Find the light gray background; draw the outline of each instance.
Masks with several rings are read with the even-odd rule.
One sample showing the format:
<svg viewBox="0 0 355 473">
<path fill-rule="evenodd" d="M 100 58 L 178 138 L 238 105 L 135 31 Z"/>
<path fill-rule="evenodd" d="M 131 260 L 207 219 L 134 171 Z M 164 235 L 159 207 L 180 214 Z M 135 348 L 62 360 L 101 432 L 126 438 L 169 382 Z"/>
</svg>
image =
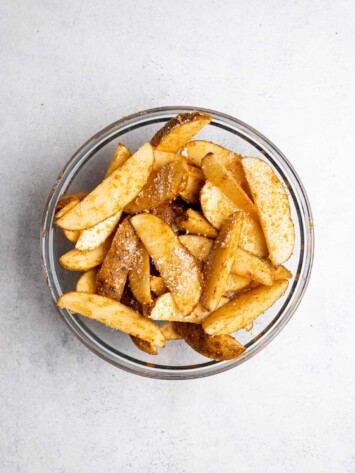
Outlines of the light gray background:
<svg viewBox="0 0 355 473">
<path fill-rule="evenodd" d="M 334 472 L 355 472 L 354 295 L 354 89 L 354 2 L 340 1 L 227 1 L 48 1 L 2 0 L 0 8 L 1 147 L 0 200 L 1 209 L 0 408 L 0 468 L 2 472 L 168 472 Z M 85 348 L 68 330 L 54 309 L 42 277 L 39 258 L 39 230 L 44 203 L 58 173 L 75 150 L 95 132 L 121 116 L 152 107 L 183 104 L 218 109 L 246 121 L 274 141 L 294 164 L 307 190 L 313 208 L 316 233 L 316 257 L 312 280 L 299 310 L 280 336 L 251 361 L 229 372 L 211 378 L 185 382 L 157 381 L 135 377 L 108 365 Z"/>
</svg>

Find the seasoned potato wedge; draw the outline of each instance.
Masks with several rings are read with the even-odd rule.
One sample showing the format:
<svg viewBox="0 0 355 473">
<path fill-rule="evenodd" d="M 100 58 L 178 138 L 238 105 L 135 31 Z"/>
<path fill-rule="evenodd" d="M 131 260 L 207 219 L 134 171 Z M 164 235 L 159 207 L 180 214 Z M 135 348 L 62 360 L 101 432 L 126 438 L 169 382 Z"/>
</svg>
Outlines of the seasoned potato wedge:
<svg viewBox="0 0 355 473">
<path fill-rule="evenodd" d="M 194 141 L 189 141 L 182 149 L 180 154 L 187 158 L 187 162 L 195 166 L 202 167 L 202 160 L 206 155 L 211 153 L 215 155 L 218 160 L 222 163 L 248 195 L 250 196 L 250 192 L 241 162 L 241 156 L 212 142 L 201 140 Z"/>
<path fill-rule="evenodd" d="M 288 284 L 288 280 L 280 280 L 275 282 L 273 286 L 260 286 L 238 296 L 208 316 L 203 323 L 203 328 L 206 333 L 210 335 L 229 334 L 246 327 L 275 303 L 286 291 Z"/>
<path fill-rule="evenodd" d="M 235 253 L 235 256 L 232 268 L 232 272 L 251 279 L 259 284 L 263 284 L 269 286 L 273 285 L 274 281 L 274 270 L 271 264 L 268 260 L 262 259 L 240 248 L 238 248 Z"/>
<path fill-rule="evenodd" d="M 232 268 L 234 258 L 236 251 L 243 222 L 243 212 L 236 212 L 226 219 L 217 238 L 214 243 L 208 256 L 205 271 L 205 277 L 203 290 L 200 302 L 203 307 L 210 311 L 215 310 L 218 306 L 220 300 L 224 293 L 227 281 Z"/>
<path fill-rule="evenodd" d="M 250 285 L 252 281 L 251 279 L 237 274 L 231 273 L 228 278 L 227 281 L 225 288 L 224 294 L 228 297 L 230 296 L 228 295 L 234 295 L 242 290 L 246 288 Z"/>
<path fill-rule="evenodd" d="M 202 215 L 201 213 L 192 209 L 187 209 L 187 211 L 182 215 L 175 220 L 177 226 L 180 229 L 196 235 L 200 235 L 212 238 L 217 238 L 218 233 Z"/>
<path fill-rule="evenodd" d="M 202 161 L 202 168 L 206 178 L 208 180 L 217 187 L 236 205 L 238 209 L 247 212 L 252 216 L 257 218 L 257 215 L 255 207 L 253 203 L 243 189 L 234 178 L 233 176 L 213 154 L 208 154 Z"/>
<path fill-rule="evenodd" d="M 111 175 L 111 174 L 125 163 L 131 156 L 131 154 L 128 148 L 127 148 L 122 144 L 118 144 L 108 168 L 105 177 L 106 178 Z"/>
<path fill-rule="evenodd" d="M 70 230 L 83 230 L 91 227 L 120 211 L 130 202 L 136 197 L 147 181 L 152 168 L 154 159 L 153 150 L 150 144 L 146 143 L 131 157 L 120 167 L 109 176 L 78 204 L 57 221 L 57 225 L 62 228 Z"/>
<path fill-rule="evenodd" d="M 83 192 L 78 192 L 72 194 L 64 195 L 60 198 L 56 205 L 55 212 L 55 218 L 60 218 L 72 208 L 76 206 L 80 201 L 84 199 L 87 194 Z"/>
<path fill-rule="evenodd" d="M 128 274 L 129 280 L 129 284 L 132 292 L 136 299 L 142 304 L 148 304 L 152 301 L 150 289 L 151 282 L 150 279 L 150 260 L 149 255 L 147 251 L 141 241 L 139 240 L 136 246 L 134 261 Z"/>
<path fill-rule="evenodd" d="M 157 170 L 153 170 L 149 177 L 147 182 L 134 200 L 127 205 L 124 209 L 126 213 L 139 213 L 146 210 L 150 210 L 166 202 L 169 202 L 176 198 L 182 190 L 186 187 L 188 176 L 187 165 L 185 160 L 179 157 L 174 161 L 163 166 Z"/>
<path fill-rule="evenodd" d="M 211 336 L 205 333 L 201 325 L 189 323 L 175 322 L 174 327 L 175 331 L 186 341 L 189 346 L 202 355 L 212 359 L 221 361 L 233 359 L 241 355 L 245 351 L 245 347 L 236 340 L 231 335 L 223 335 Z"/>
<path fill-rule="evenodd" d="M 165 221 L 176 233 L 179 230 L 175 224 L 175 219 L 184 213 L 185 209 L 181 204 L 176 201 L 172 202 L 166 203 L 152 209 L 151 213 Z"/>
<path fill-rule="evenodd" d="M 188 168 L 188 178 L 186 187 L 180 192 L 180 196 L 186 201 L 192 204 L 199 204 L 199 198 L 201 189 L 205 181 L 205 178 L 202 170 L 196 167 L 189 165 Z"/>
<path fill-rule="evenodd" d="M 153 170 L 158 170 L 164 166 L 176 160 L 177 159 L 181 159 L 181 156 L 175 153 L 166 152 L 164 151 L 160 151 L 154 150 L 154 159 Z"/>
<path fill-rule="evenodd" d="M 87 271 L 94 268 L 98 266 L 102 263 L 106 256 L 109 250 L 111 242 L 111 239 L 109 239 L 104 242 L 98 247 L 93 250 L 83 251 L 77 250 L 76 247 L 60 257 L 59 261 L 62 267 L 69 270 L 74 271 Z"/>
<path fill-rule="evenodd" d="M 156 355 L 158 354 L 158 350 L 155 344 L 152 343 L 134 336 L 130 335 L 131 341 L 135 344 L 138 349 L 142 351 L 151 355 Z"/>
<path fill-rule="evenodd" d="M 180 311 L 185 315 L 190 313 L 198 303 L 201 293 L 201 275 L 196 261 L 192 255 L 187 251 L 173 231 L 163 220 L 151 214 L 141 214 L 132 217 L 131 223 L 146 248 L 161 276 L 163 277 L 165 284 L 171 292 Z"/>
<path fill-rule="evenodd" d="M 287 194 L 282 184 L 268 164 L 260 159 L 254 158 L 243 158 L 242 163 L 248 181 L 263 230 L 269 251 L 269 255 L 270 259 L 275 266 L 283 263 L 289 259 L 293 252 L 295 237 L 294 225 L 292 221 L 289 202 Z"/>
<path fill-rule="evenodd" d="M 288 279 L 292 278 L 292 274 L 288 269 L 281 265 L 274 269 L 274 279 L 277 280 L 284 279 Z"/>
<path fill-rule="evenodd" d="M 193 137 L 205 126 L 211 122 L 212 118 L 209 114 L 197 112 L 191 113 L 182 113 L 171 119 L 154 135 L 150 143 L 156 150 L 176 153 Z"/>
<path fill-rule="evenodd" d="M 161 347 L 165 347 L 165 339 L 159 328 L 150 320 L 144 317 L 137 312 L 118 302 L 103 296 L 78 292 L 70 292 L 60 297 L 57 302 L 57 307 L 64 308 L 100 322 L 112 328 L 125 332 Z"/>
<path fill-rule="evenodd" d="M 114 231 L 122 215 L 122 211 L 119 212 L 88 229 L 81 231 L 80 235 L 76 243 L 76 248 L 82 251 L 90 250 L 94 249 L 104 242 Z"/>
<path fill-rule="evenodd" d="M 86 293 L 93 294 L 96 292 L 96 278 L 98 270 L 96 269 L 92 269 L 82 274 L 79 278 L 76 285 L 76 292 L 82 292 Z"/>
<path fill-rule="evenodd" d="M 153 293 L 157 296 L 159 296 L 168 292 L 168 288 L 165 285 L 163 278 L 158 276 L 151 276 L 150 279 L 150 288 Z"/>
<path fill-rule="evenodd" d="M 162 326 L 161 325 L 160 329 L 164 336 L 166 340 L 178 340 L 182 338 L 175 330 L 174 327 L 174 323 L 172 322 L 167 322 Z"/>
<path fill-rule="evenodd" d="M 63 232 L 66 238 L 73 243 L 76 243 L 78 240 L 80 236 L 81 232 L 79 231 L 63 230 Z"/>
<path fill-rule="evenodd" d="M 127 217 L 119 226 L 113 239 L 111 247 L 97 275 L 97 293 L 115 300 L 120 301 L 125 287 L 129 270 L 133 268 L 137 246 L 139 242 L 138 238 L 131 225 Z"/>
<path fill-rule="evenodd" d="M 211 240 L 203 236 L 193 235 L 180 235 L 179 238 L 181 242 L 190 252 L 194 257 L 200 261 L 204 261 L 207 260 L 208 255 L 211 249 L 213 244 L 213 240 Z"/>
</svg>

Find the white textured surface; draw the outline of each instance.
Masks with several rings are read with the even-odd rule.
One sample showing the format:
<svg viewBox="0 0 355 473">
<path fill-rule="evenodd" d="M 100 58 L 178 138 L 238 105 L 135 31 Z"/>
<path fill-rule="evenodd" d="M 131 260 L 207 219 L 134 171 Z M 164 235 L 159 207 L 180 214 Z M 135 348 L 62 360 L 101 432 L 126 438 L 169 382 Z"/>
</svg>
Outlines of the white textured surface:
<svg viewBox="0 0 355 473">
<path fill-rule="evenodd" d="M 3 0 L 0 6 L 1 155 L 0 188 L 1 218 L 0 443 L 1 472 L 161 472 L 236 472 L 271 473 L 328 472 L 355 472 L 354 293 L 354 159 L 353 130 L 355 121 L 353 79 L 354 3 L 349 1 L 201 1 L 35 1 Z M 243 366 L 212 378 L 185 382 L 157 381 L 135 377 L 106 364 L 80 344 L 57 316 L 42 278 L 38 250 L 38 234 L 43 207 L 55 177 L 78 146 L 92 134 L 121 116 L 150 107 L 176 104 L 209 107 L 235 115 L 260 130 L 280 147 L 297 169 L 307 189 L 313 208 L 316 231 L 316 260 L 312 279 L 303 303 L 290 323 L 268 348 Z"/>
</svg>

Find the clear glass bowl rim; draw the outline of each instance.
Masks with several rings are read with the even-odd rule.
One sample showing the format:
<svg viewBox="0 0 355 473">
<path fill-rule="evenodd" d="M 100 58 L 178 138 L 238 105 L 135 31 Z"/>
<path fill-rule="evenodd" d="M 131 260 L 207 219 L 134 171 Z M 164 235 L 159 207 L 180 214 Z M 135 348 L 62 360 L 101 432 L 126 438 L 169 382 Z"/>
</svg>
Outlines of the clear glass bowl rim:
<svg viewBox="0 0 355 473">
<path fill-rule="evenodd" d="M 84 143 L 74 154 L 60 173 L 51 190 L 44 211 L 40 236 L 42 269 L 55 306 L 64 320 L 80 341 L 98 356 L 115 366 L 132 373 L 151 378 L 177 380 L 205 377 L 223 372 L 243 363 L 255 355 L 269 344 L 288 322 L 294 313 L 302 299 L 308 284 L 312 268 L 314 252 L 314 227 L 310 204 L 302 183 L 293 167 L 284 155 L 271 141 L 249 125 L 233 117 L 220 112 L 199 107 L 183 106 L 168 106 L 146 110 L 124 117 L 101 130 Z M 48 238 L 53 222 L 55 206 L 61 194 L 61 190 L 86 160 L 105 144 L 125 131 L 141 126 L 166 121 L 179 113 L 194 111 L 198 110 L 213 115 L 213 122 L 218 121 L 220 127 L 234 133 L 228 126 L 238 129 L 243 135 L 243 139 L 250 139 L 254 145 L 256 140 L 266 156 L 273 155 L 287 170 L 291 178 L 295 199 L 298 205 L 298 218 L 304 220 L 302 237 L 303 251 L 303 258 L 299 265 L 300 272 L 288 299 L 292 304 L 285 303 L 274 320 L 271 329 L 263 332 L 245 353 L 237 359 L 222 362 L 210 361 L 202 365 L 180 366 L 174 367 L 142 362 L 128 356 L 123 357 L 103 342 L 101 344 L 94 338 L 80 328 L 80 324 L 75 322 L 75 317 L 69 317 L 66 310 L 57 308 L 56 302 L 61 293 L 52 271 L 53 263 L 53 257 Z"/>
</svg>

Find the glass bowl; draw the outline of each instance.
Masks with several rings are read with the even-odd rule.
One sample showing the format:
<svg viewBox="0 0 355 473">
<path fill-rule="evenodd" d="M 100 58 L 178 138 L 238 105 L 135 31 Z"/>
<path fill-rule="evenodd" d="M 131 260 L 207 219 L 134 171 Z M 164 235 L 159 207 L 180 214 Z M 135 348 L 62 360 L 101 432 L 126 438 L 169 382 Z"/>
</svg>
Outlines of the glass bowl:
<svg viewBox="0 0 355 473">
<path fill-rule="evenodd" d="M 284 155 L 268 139 L 246 124 L 237 119 L 219 112 L 193 107 L 163 107 L 144 111 L 123 118 L 103 129 L 81 146 L 58 176 L 49 196 L 44 213 L 41 237 L 42 265 L 54 304 L 63 293 L 74 290 L 78 274 L 62 269 L 58 262 L 59 258 L 73 246 L 53 224 L 56 203 L 62 195 L 74 192 L 91 190 L 102 180 L 115 148 L 120 141 L 133 151 L 150 139 L 163 123 L 179 113 L 200 110 L 213 116 L 212 122 L 199 133 L 198 138 L 213 141 L 242 155 L 259 157 L 270 163 L 287 190 L 290 200 L 292 216 L 295 225 L 296 239 L 294 254 L 285 266 L 294 274 L 286 293 L 273 307 L 257 318 L 251 331 L 240 330 L 235 337 L 247 347 L 243 355 L 236 359 L 222 362 L 212 361 L 198 354 L 182 341 L 172 341 L 154 357 L 138 350 L 127 335 L 64 309 L 58 309 L 61 316 L 78 338 L 97 355 L 114 365 L 135 374 L 160 379 L 187 379 L 207 376 L 228 370 L 248 360 L 264 348 L 281 330 L 291 318 L 302 298 L 310 278 L 313 256 L 313 226 L 310 206 L 303 186 L 295 171 Z"/>
</svg>

